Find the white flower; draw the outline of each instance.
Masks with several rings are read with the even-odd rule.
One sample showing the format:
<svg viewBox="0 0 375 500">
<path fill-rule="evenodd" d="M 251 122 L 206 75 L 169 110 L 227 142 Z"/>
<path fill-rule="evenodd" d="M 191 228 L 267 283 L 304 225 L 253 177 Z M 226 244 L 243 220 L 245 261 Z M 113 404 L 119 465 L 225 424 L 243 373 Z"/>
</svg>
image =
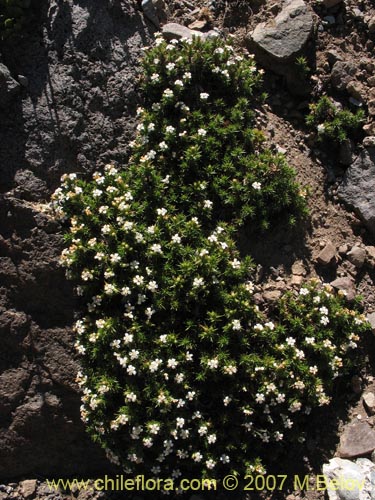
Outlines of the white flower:
<svg viewBox="0 0 375 500">
<path fill-rule="evenodd" d="M 180 417 L 179 416 L 176 420 L 176 426 L 177 428 L 181 428 L 183 427 L 185 423 L 185 419 Z"/>
<path fill-rule="evenodd" d="M 133 283 L 140 286 L 141 285 L 144 283 L 144 277 L 140 275 L 136 275 L 133 279 Z"/>
<path fill-rule="evenodd" d="M 255 331 L 262 331 L 264 330 L 264 326 L 258 323 L 258 324 L 255 325 L 254 328 Z"/>
<path fill-rule="evenodd" d="M 167 214 L 167 210 L 164 208 L 158 208 L 157 210 L 157 214 L 161 216 L 165 216 Z"/>
<path fill-rule="evenodd" d="M 172 71 L 175 67 L 175 63 L 170 62 L 170 63 L 167 64 L 166 67 L 168 71 Z"/>
<path fill-rule="evenodd" d="M 187 351 L 185 355 L 186 361 L 192 361 L 193 359 L 193 354 L 188 351 Z"/>
<path fill-rule="evenodd" d="M 220 460 L 221 462 L 225 464 L 230 462 L 230 457 L 227 455 L 223 455 L 225 454 L 221 455 Z"/>
<path fill-rule="evenodd" d="M 214 460 L 210 459 L 206 461 L 206 465 L 208 469 L 213 469 L 215 467 L 216 463 Z"/>
<path fill-rule="evenodd" d="M 150 78 L 152 82 L 158 82 L 160 81 L 160 77 L 159 74 L 155 73 L 154 72 L 151 76 L 151 78 Z"/>
<path fill-rule="evenodd" d="M 318 369 L 316 365 L 309 367 L 309 372 L 314 375 L 316 375 L 316 374 L 318 371 Z"/>
<path fill-rule="evenodd" d="M 299 411 L 301 409 L 302 405 L 300 402 L 296 401 L 290 405 L 289 410 L 293 413 Z"/>
<path fill-rule="evenodd" d="M 280 441 L 283 440 L 283 434 L 278 431 L 277 431 L 274 436 L 276 441 Z"/>
<path fill-rule="evenodd" d="M 182 80 L 176 80 L 174 83 L 176 87 L 180 87 L 183 88 L 184 84 Z"/>
<path fill-rule="evenodd" d="M 209 94 L 205 92 L 201 92 L 203 93 L 200 93 L 200 98 L 203 100 L 207 100 L 209 98 Z"/>
<path fill-rule="evenodd" d="M 171 358 L 169 359 L 168 359 L 167 363 L 167 367 L 170 368 L 175 369 L 177 367 L 178 363 L 175 358 Z"/>
<path fill-rule="evenodd" d="M 200 452 L 196 452 L 192 454 L 192 457 L 195 462 L 200 462 L 202 460 L 203 456 Z"/>
<path fill-rule="evenodd" d="M 150 364 L 149 368 L 151 372 L 154 372 L 158 370 L 160 365 L 162 364 L 162 360 L 161 359 L 157 359 L 153 361 Z"/>
<path fill-rule="evenodd" d="M 137 397 L 135 393 L 131 392 L 129 393 L 127 393 L 125 397 L 126 397 L 127 400 L 131 402 L 135 402 L 137 399 Z"/>
<path fill-rule="evenodd" d="M 235 269 L 239 269 L 241 266 L 241 262 L 237 259 L 235 258 L 234 260 L 230 262 L 231 266 Z"/>
<path fill-rule="evenodd" d="M 163 253 L 161 247 L 161 245 L 159 244 L 153 244 L 150 248 L 153 253 L 157 253 L 161 254 Z"/>
<path fill-rule="evenodd" d="M 162 335 L 160 335 L 159 339 L 162 343 L 166 343 L 167 341 L 168 335 L 164 334 Z"/>
<path fill-rule="evenodd" d="M 224 406 L 228 406 L 229 404 L 232 400 L 233 399 L 228 396 L 224 396 L 226 397 L 223 400 Z"/>
<path fill-rule="evenodd" d="M 173 97 L 173 91 L 170 89 L 165 89 L 163 93 L 164 97 L 169 98 Z"/>
<path fill-rule="evenodd" d="M 200 277 L 196 278 L 194 278 L 193 283 L 193 288 L 195 288 L 202 287 L 204 284 L 204 279 Z"/>
<path fill-rule="evenodd" d="M 114 285 L 113 284 L 105 283 L 104 288 L 104 292 L 108 295 L 113 295 L 115 293 L 116 289 Z"/>
<path fill-rule="evenodd" d="M 136 375 L 137 372 L 136 369 L 133 365 L 129 365 L 127 368 L 127 373 L 132 376 L 132 375 Z"/>
<path fill-rule="evenodd" d="M 253 189 L 257 190 L 261 190 L 262 185 L 261 184 L 260 182 L 253 182 L 252 185 Z"/>
<path fill-rule="evenodd" d="M 125 296 L 130 295 L 131 293 L 131 291 L 129 287 L 127 286 L 123 287 L 121 290 L 121 294 Z"/>
<path fill-rule="evenodd" d="M 244 286 L 245 286 L 245 288 L 249 293 L 253 293 L 254 289 L 254 285 L 251 281 L 247 281 L 249 282 L 246 282 Z"/>
<path fill-rule="evenodd" d="M 164 151 L 168 149 L 168 146 L 166 142 L 164 141 L 163 141 L 159 143 L 159 149 L 162 151 Z"/>
<path fill-rule="evenodd" d="M 260 404 L 264 402 L 265 400 L 265 395 L 261 393 L 257 393 L 255 398 L 256 402 Z"/>
<path fill-rule="evenodd" d="M 192 76 L 191 72 L 185 72 L 183 75 L 183 79 L 187 81 L 189 81 L 190 80 Z"/>
<path fill-rule="evenodd" d="M 242 328 L 240 320 L 236 319 L 235 318 L 232 322 L 232 329 L 237 331 L 242 329 L 240 328 Z"/>
<path fill-rule="evenodd" d="M 220 54 L 220 55 L 224 53 L 224 49 L 221 47 L 219 47 L 215 49 L 214 54 Z"/>
<path fill-rule="evenodd" d="M 121 258 L 119 254 L 117 253 L 110 255 L 110 260 L 113 264 L 121 262 Z"/>
<path fill-rule="evenodd" d="M 285 394 L 281 393 L 277 395 L 276 399 L 277 403 L 282 403 L 284 402 L 286 397 Z"/>
<path fill-rule="evenodd" d="M 124 338 L 123 336 L 123 340 L 125 344 L 129 344 L 129 343 L 133 342 L 133 334 L 125 333 Z"/>
<path fill-rule="evenodd" d="M 286 343 L 290 346 L 294 346 L 296 342 L 296 340 L 294 338 L 290 337 L 289 336 L 286 340 Z"/>
<path fill-rule="evenodd" d="M 319 312 L 323 315 L 328 315 L 328 311 L 329 312 L 327 308 L 325 306 L 321 306 L 323 307 L 320 307 Z"/>
<path fill-rule="evenodd" d="M 207 434 L 208 428 L 206 425 L 203 425 L 199 427 L 198 432 L 199 435 L 202 436 Z"/>
<path fill-rule="evenodd" d="M 133 349 L 129 352 L 129 356 L 131 360 L 137 359 L 139 356 L 139 351 L 134 349 Z"/>
<path fill-rule="evenodd" d="M 171 240 L 172 242 L 177 244 L 181 243 L 181 237 L 177 233 L 173 235 Z"/>
<path fill-rule="evenodd" d="M 236 373 L 237 373 L 237 367 L 233 365 L 229 365 L 224 367 L 224 372 L 227 374 L 232 375 Z"/>
<path fill-rule="evenodd" d="M 213 358 L 209 360 L 208 359 L 207 364 L 208 368 L 213 369 L 217 369 L 219 363 L 217 358 Z"/>
<path fill-rule="evenodd" d="M 207 132 L 205 129 L 201 128 L 199 128 L 197 132 L 199 136 L 203 137 L 206 136 Z"/>
<path fill-rule="evenodd" d="M 96 198 L 100 197 L 102 194 L 102 190 L 98 189 L 94 189 L 92 193 L 93 197 Z"/>
<path fill-rule="evenodd" d="M 178 383 L 182 383 L 185 377 L 183 373 L 178 373 L 175 377 L 175 381 Z"/>
<path fill-rule="evenodd" d="M 310 345 L 311 345 L 315 343 L 315 338 L 313 337 L 305 337 L 305 342 Z"/>
<path fill-rule="evenodd" d="M 211 209 L 213 205 L 213 202 L 209 200 L 204 200 L 203 207 L 209 209 Z"/>
<path fill-rule="evenodd" d="M 166 127 L 166 133 L 172 134 L 176 132 L 175 131 L 176 129 L 172 126 L 170 125 Z"/>
<path fill-rule="evenodd" d="M 309 294 L 309 290 L 306 288 L 301 288 L 299 292 L 300 295 L 305 296 Z"/>
<path fill-rule="evenodd" d="M 325 326 L 328 325 L 329 321 L 329 318 L 326 316 L 322 316 L 321 320 L 320 318 L 320 323 Z"/>
<path fill-rule="evenodd" d="M 317 127 L 318 134 L 319 133 L 323 133 L 325 130 L 325 125 L 323 124 L 319 124 Z"/>
<path fill-rule="evenodd" d="M 148 307 L 145 311 L 146 316 L 147 316 L 149 320 L 155 312 L 155 310 L 150 307 Z"/>
<path fill-rule="evenodd" d="M 158 434 L 158 433 L 160 429 L 160 425 L 158 424 L 150 424 L 149 426 L 149 430 L 151 434 L 156 434 L 154 435 Z"/>
<path fill-rule="evenodd" d="M 153 443 L 152 439 L 150 438 L 144 438 L 143 441 L 144 446 L 148 448 L 152 447 Z"/>
<path fill-rule="evenodd" d="M 156 292 L 156 291 L 158 288 L 158 283 L 157 285 L 156 281 L 150 281 L 147 286 L 148 290 L 150 290 L 152 292 Z"/>
</svg>

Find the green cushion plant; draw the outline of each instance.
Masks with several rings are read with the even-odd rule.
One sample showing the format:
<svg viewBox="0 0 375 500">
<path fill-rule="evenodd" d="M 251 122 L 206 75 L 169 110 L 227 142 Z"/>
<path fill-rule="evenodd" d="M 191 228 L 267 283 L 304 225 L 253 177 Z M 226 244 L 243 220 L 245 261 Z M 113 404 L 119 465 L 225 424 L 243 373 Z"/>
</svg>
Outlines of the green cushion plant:
<svg viewBox="0 0 375 500">
<path fill-rule="evenodd" d="M 77 346 L 83 365 L 78 377 L 83 393 L 82 418 L 92 436 L 126 472 L 167 477 L 192 474 L 213 477 L 229 472 L 262 471 L 266 443 L 277 444 L 303 439 L 304 420 L 313 407 L 328 404 L 334 377 L 349 371 L 358 336 L 367 327 L 358 312 L 346 308 L 345 298 L 314 282 L 303 287 L 298 295 L 290 293 L 280 300 L 274 319 L 267 318 L 254 303 L 253 260 L 239 255 L 236 239 L 237 231 L 246 224 L 259 234 L 282 216 L 292 224 L 307 213 L 304 193 L 295 181 L 295 174 L 282 155 L 275 155 L 263 147 L 264 135 L 254 125 L 254 106 L 261 101 L 261 77 L 251 57 L 236 56 L 232 46 L 218 39 L 203 41 L 199 39 L 166 42 L 158 36 L 154 47 L 145 52 L 143 78 L 144 108 L 138 110 L 139 122 L 128 165 L 122 169 L 110 164 L 87 180 L 78 174 L 67 174 L 53 198 L 56 211 L 70 222 L 62 259 L 69 277 L 75 280 L 85 314 L 76 322 Z"/>
</svg>

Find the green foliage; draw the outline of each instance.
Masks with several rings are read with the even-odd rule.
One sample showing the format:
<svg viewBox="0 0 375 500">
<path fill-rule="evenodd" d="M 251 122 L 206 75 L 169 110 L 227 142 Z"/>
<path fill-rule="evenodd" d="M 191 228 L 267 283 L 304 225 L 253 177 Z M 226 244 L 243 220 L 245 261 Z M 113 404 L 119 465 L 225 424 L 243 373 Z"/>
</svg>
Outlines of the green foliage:
<svg viewBox="0 0 375 500">
<path fill-rule="evenodd" d="M 16 32 L 20 32 L 22 29 L 26 21 L 29 14 L 30 4 L 31 6 L 31 0 L 0 0 L 0 38 L 3 39 Z"/>
<path fill-rule="evenodd" d="M 145 54 L 143 87 L 146 109 L 138 109 L 139 125 L 128 166 L 122 170 L 110 165 L 87 181 L 76 174 L 65 175 L 54 197 L 54 208 L 69 220 L 70 228 L 62 258 L 69 277 L 75 280 L 85 314 L 76 324 L 78 350 L 84 367 L 77 377 L 83 392 L 82 418 L 92 436 L 107 450 L 109 457 L 127 472 L 167 477 L 183 475 L 222 477 L 225 472 L 261 471 L 260 458 L 266 458 L 266 446 L 304 439 L 305 419 L 313 407 L 328 404 L 334 378 L 350 369 L 358 337 L 367 327 L 358 312 L 346 309 L 345 298 L 313 283 L 301 289 L 299 295 L 287 294 L 281 301 L 273 321 L 260 312 L 253 297 L 252 259 L 240 256 L 235 239 L 237 230 L 246 223 L 263 230 L 282 212 L 296 218 L 305 212 L 305 201 L 284 158 L 263 148 L 263 134 L 254 127 L 254 105 L 260 98 L 261 77 L 252 60 L 236 56 L 231 46 L 217 39 L 203 42 L 199 40 L 166 43 L 157 37 L 155 46 Z"/>
<path fill-rule="evenodd" d="M 311 73 L 311 69 L 308 64 L 306 57 L 302 56 L 301 56 L 297 58 L 296 59 L 295 63 L 298 71 L 302 78 L 306 80 L 308 79 Z"/>
<path fill-rule="evenodd" d="M 325 95 L 320 98 L 318 102 L 310 105 L 310 113 L 307 117 L 306 121 L 309 126 L 317 131 L 319 141 L 329 140 L 335 143 L 340 143 L 353 136 L 362 125 L 365 118 L 365 114 L 363 110 L 358 110 L 355 114 L 346 109 L 340 110 L 332 103 L 328 96 Z"/>
</svg>

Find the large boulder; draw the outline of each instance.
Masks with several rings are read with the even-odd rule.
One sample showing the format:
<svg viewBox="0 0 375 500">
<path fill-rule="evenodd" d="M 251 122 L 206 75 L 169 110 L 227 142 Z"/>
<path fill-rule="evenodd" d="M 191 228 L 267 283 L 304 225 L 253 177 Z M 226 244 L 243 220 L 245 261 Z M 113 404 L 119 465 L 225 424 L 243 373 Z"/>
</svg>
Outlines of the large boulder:
<svg viewBox="0 0 375 500">
<path fill-rule="evenodd" d="M 343 181 L 338 190 L 338 195 L 342 201 L 357 212 L 371 233 L 375 236 L 375 199 L 374 195 L 375 191 L 375 148 L 369 148 L 363 150 L 353 164 L 348 168 Z"/>
<path fill-rule="evenodd" d="M 254 52 L 258 62 L 263 66 L 277 73 L 286 77 L 287 83 L 291 92 L 302 95 L 306 93 L 307 89 L 306 81 L 300 74 L 296 65 L 296 58 L 304 53 L 305 48 L 314 28 L 314 23 L 312 13 L 310 9 L 303 0 L 286 0 L 280 13 L 272 20 L 266 23 L 264 22 L 259 24 L 252 33 L 250 42 L 251 48 Z"/>
<path fill-rule="evenodd" d="M 271 69 L 280 70 L 281 66 L 274 67 L 274 62 L 283 64 L 293 61 L 303 50 L 313 31 L 314 24 L 311 11 L 303 0 L 287 0 L 283 8 L 276 18 L 266 23 L 261 23 L 257 26 L 252 34 L 252 41 L 259 54 L 263 52 L 264 57 L 261 61 L 266 65 L 271 66 Z"/>
</svg>

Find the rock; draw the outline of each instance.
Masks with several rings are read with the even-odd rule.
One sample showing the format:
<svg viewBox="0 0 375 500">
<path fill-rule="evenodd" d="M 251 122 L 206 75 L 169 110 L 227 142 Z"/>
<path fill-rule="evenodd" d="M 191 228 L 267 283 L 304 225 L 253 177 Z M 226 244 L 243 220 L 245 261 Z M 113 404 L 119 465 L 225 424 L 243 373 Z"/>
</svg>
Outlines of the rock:
<svg viewBox="0 0 375 500">
<path fill-rule="evenodd" d="M 359 108 L 363 106 L 362 100 L 359 100 L 351 96 L 350 98 L 349 96 L 349 103 L 350 103 L 354 106 Z"/>
<path fill-rule="evenodd" d="M 312 33 L 313 27 L 313 20 L 311 12 L 305 3 L 301 0 L 288 0 L 281 11 L 272 22 L 259 24 L 255 29 L 252 35 L 252 39 L 256 45 L 272 58 L 279 62 L 289 61 L 295 58 L 303 49 Z"/>
<path fill-rule="evenodd" d="M 363 129 L 366 134 L 366 135 L 371 136 L 375 136 L 375 121 L 371 121 L 373 122 L 368 123 L 363 126 Z"/>
<path fill-rule="evenodd" d="M 328 464 L 323 464 L 323 474 L 327 481 L 328 485 L 327 491 L 329 500 L 359 500 L 362 487 L 365 482 L 365 477 L 359 465 L 350 461 L 339 458 L 332 458 Z M 337 486 L 333 487 L 331 481 L 336 481 Z"/>
<path fill-rule="evenodd" d="M 162 33 L 164 37 L 168 40 L 185 38 L 190 39 L 194 36 L 198 36 L 202 37 L 203 36 L 201 32 L 192 30 L 182 25 L 175 23 L 167 23 L 162 28 Z"/>
<path fill-rule="evenodd" d="M 197 20 L 192 23 L 188 25 L 189 29 L 196 30 L 200 30 L 204 29 L 207 25 L 207 20 Z"/>
<path fill-rule="evenodd" d="M 370 33 L 373 34 L 375 33 L 375 16 L 373 16 L 368 22 L 368 28 Z"/>
<path fill-rule="evenodd" d="M 328 15 L 330 16 L 325 16 L 323 20 L 329 24 L 330 25 L 334 25 L 336 22 L 336 20 L 334 16 Z"/>
<path fill-rule="evenodd" d="M 363 394 L 363 402 L 366 409 L 370 415 L 371 415 L 375 414 L 375 394 L 371 392 L 370 392 Z"/>
<path fill-rule="evenodd" d="M 353 144 L 351 140 L 347 139 L 340 143 L 339 154 L 339 159 L 341 164 L 347 166 L 348 166 L 352 163 L 353 159 Z"/>
<path fill-rule="evenodd" d="M 344 431 L 341 437 L 338 452 L 339 456 L 343 458 L 351 458 L 370 454 L 375 448 L 375 431 L 365 422 L 354 422 L 345 427 Z"/>
<path fill-rule="evenodd" d="M 326 54 L 329 63 L 332 67 L 337 61 L 342 61 L 342 57 L 336 50 L 330 49 L 332 50 L 328 50 Z"/>
<path fill-rule="evenodd" d="M 29 81 L 28 78 L 22 75 L 18 75 L 17 77 L 18 81 L 23 87 L 27 87 L 29 85 Z"/>
<path fill-rule="evenodd" d="M 366 251 L 367 262 L 370 267 L 375 268 L 375 246 L 367 246 L 365 247 Z"/>
<path fill-rule="evenodd" d="M 37 480 L 25 480 L 20 483 L 20 492 L 24 498 L 30 498 L 34 496 L 36 491 L 37 484 Z"/>
<path fill-rule="evenodd" d="M 372 99 L 367 102 L 368 107 L 368 112 L 370 116 L 375 116 L 375 99 Z"/>
<path fill-rule="evenodd" d="M 297 261 L 293 263 L 292 268 L 292 274 L 300 276 L 306 276 L 307 272 L 305 267 L 302 261 Z"/>
<path fill-rule="evenodd" d="M 369 137 L 365 137 L 363 141 L 363 146 L 367 148 L 375 148 L 375 136 L 367 136 Z"/>
<path fill-rule="evenodd" d="M 370 76 L 367 81 L 368 85 L 371 87 L 375 87 L 375 76 Z"/>
<path fill-rule="evenodd" d="M 351 80 L 347 85 L 346 89 L 349 94 L 353 97 L 359 101 L 363 101 L 363 98 L 364 90 L 361 84 L 356 80 Z"/>
<path fill-rule="evenodd" d="M 354 246 L 347 254 L 348 259 L 355 267 L 360 268 L 364 265 L 366 258 L 366 252 L 365 248 L 357 247 L 359 246 Z"/>
<path fill-rule="evenodd" d="M 370 325 L 371 325 L 372 333 L 374 333 L 375 335 L 375 312 L 374 312 L 367 315 L 367 319 Z"/>
<path fill-rule="evenodd" d="M 331 74 L 331 80 L 332 86 L 338 90 L 342 91 L 346 90 L 348 83 L 353 80 L 353 76 L 355 76 L 357 69 L 353 63 L 349 62 L 341 61 L 337 61 L 333 66 Z"/>
<path fill-rule="evenodd" d="M 372 234 L 375 235 L 375 199 L 374 195 L 375 189 L 375 148 L 370 148 L 362 151 L 355 161 L 348 169 L 345 174 L 343 181 L 338 189 L 338 196 L 344 203 L 356 211 Z"/>
<path fill-rule="evenodd" d="M 297 70 L 295 63 L 296 57 L 302 53 L 313 31 L 314 23 L 311 11 L 303 0 L 287 0 L 282 10 L 276 17 L 267 23 L 261 23 L 257 25 L 251 36 L 251 47 L 255 54 L 257 59 L 262 65 L 287 78 L 289 88 L 297 94 L 299 90 L 306 91 L 306 81 L 302 85 L 302 80 Z"/>
<path fill-rule="evenodd" d="M 362 393 L 362 380 L 358 375 L 354 375 L 351 380 L 351 387 L 354 393 L 359 395 L 360 394 Z"/>
<path fill-rule="evenodd" d="M 330 264 L 332 262 L 336 255 L 336 248 L 330 241 L 326 243 L 324 247 L 318 255 L 316 259 L 319 264 L 326 265 Z"/>
<path fill-rule="evenodd" d="M 7 105 L 15 94 L 20 90 L 20 86 L 18 82 L 12 78 L 9 70 L 4 64 L 0 63 L 0 107 L 3 107 Z"/>
<path fill-rule="evenodd" d="M 271 302 L 278 300 L 281 296 L 281 294 L 282 294 L 280 290 L 268 290 L 263 293 L 263 296 L 264 300 Z"/>
<path fill-rule="evenodd" d="M 341 0 L 323 0 L 323 4 L 326 8 L 330 8 L 335 6 L 341 3 L 343 1 Z"/>
<path fill-rule="evenodd" d="M 165 22 L 167 18 L 167 8 L 164 0 L 142 0 L 142 9 L 146 17 L 153 23 L 155 27 L 159 29 L 161 22 Z"/>
<path fill-rule="evenodd" d="M 355 284 L 353 280 L 351 278 L 347 277 L 340 277 L 331 282 L 330 285 L 337 290 L 340 290 L 346 293 L 346 298 L 347 296 L 348 301 L 350 301 L 354 300 L 356 294 L 355 289 Z"/>
<path fill-rule="evenodd" d="M 294 286 L 299 286 L 301 285 L 303 281 L 303 277 L 300 275 L 293 275 L 291 279 L 291 285 Z"/>
</svg>

